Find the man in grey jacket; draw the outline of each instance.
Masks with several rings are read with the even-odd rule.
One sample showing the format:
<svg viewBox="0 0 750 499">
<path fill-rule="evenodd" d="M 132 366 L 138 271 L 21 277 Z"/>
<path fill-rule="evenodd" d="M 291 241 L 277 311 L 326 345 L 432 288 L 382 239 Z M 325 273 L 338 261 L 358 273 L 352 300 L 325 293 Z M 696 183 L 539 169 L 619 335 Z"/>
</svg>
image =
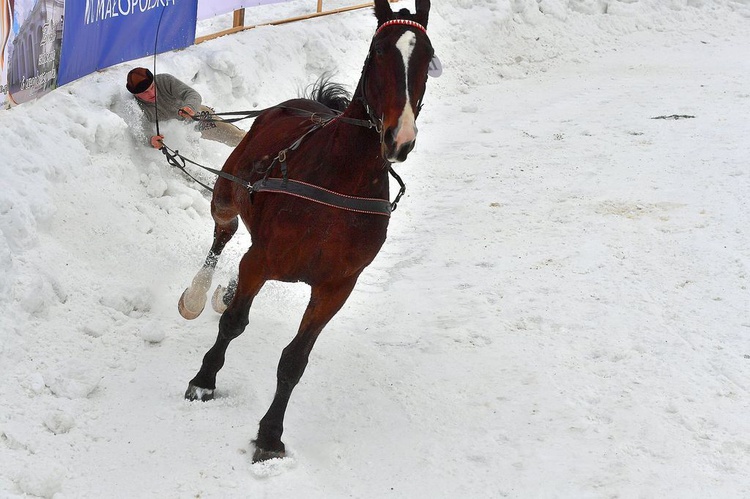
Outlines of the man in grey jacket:
<svg viewBox="0 0 750 499">
<path fill-rule="evenodd" d="M 204 138 L 224 143 L 232 147 L 236 147 L 244 136 L 246 132 L 232 124 L 221 121 L 205 121 L 200 119 L 200 115 L 204 113 L 213 113 L 211 109 L 201 104 L 202 99 L 199 93 L 170 74 L 162 73 L 155 76 L 146 68 L 138 67 L 133 69 L 128 73 L 126 87 L 134 96 L 147 121 L 152 123 L 156 122 L 158 104 L 158 118 L 162 120 L 178 118 L 194 120 L 198 123 L 196 127 Z M 153 129 L 150 133 L 146 131 L 151 146 L 157 149 L 162 149 L 164 135 L 153 135 Z M 144 123 L 144 128 L 151 128 L 148 124 Z"/>
</svg>

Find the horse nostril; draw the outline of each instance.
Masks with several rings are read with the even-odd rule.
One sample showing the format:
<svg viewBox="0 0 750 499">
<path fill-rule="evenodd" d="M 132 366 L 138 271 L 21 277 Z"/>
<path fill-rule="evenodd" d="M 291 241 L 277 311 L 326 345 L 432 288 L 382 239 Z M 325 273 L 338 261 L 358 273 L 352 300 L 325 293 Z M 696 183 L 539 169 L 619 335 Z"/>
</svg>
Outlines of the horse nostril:
<svg viewBox="0 0 750 499">
<path fill-rule="evenodd" d="M 415 145 L 415 134 L 406 133 L 403 128 L 397 127 L 385 129 L 383 136 L 384 155 L 392 162 L 401 162 L 405 161 L 408 155 L 413 149 Z"/>
<path fill-rule="evenodd" d="M 415 145 L 415 141 L 411 141 L 403 145 L 398 151 L 397 157 L 400 162 L 405 161 L 408 155 L 413 149 Z"/>
</svg>

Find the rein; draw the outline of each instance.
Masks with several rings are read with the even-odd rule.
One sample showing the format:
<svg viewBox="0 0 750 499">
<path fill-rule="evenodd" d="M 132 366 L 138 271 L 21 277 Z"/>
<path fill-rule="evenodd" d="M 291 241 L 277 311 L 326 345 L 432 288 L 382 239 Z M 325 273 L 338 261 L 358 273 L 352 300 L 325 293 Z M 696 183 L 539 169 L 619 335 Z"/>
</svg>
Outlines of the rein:
<svg viewBox="0 0 750 499">
<path fill-rule="evenodd" d="M 178 150 L 174 150 L 163 144 L 162 151 L 170 165 L 179 169 L 198 184 L 213 193 L 212 188 L 201 182 L 187 171 L 186 166 L 189 163 L 225 179 L 240 185 L 251 193 L 251 200 L 253 194 L 259 192 L 270 192 L 287 194 L 321 204 L 357 213 L 389 216 L 396 208 L 406 189 L 404 182 L 389 164 L 388 172 L 398 182 L 400 189 L 392 203 L 387 200 L 350 196 L 300 181 L 289 179 L 287 173 L 286 159 L 289 152 L 296 150 L 307 136 L 335 120 L 378 131 L 380 127 L 369 121 L 343 117 L 339 114 L 326 116 L 300 109 L 283 106 L 274 106 L 274 108 L 282 108 L 309 115 L 314 125 L 290 146 L 280 151 L 267 169 L 266 176 L 252 184 L 244 179 L 198 163 L 180 154 Z M 278 161 L 283 178 L 269 178 L 268 174 Z M 259 114 L 272 108 L 256 112 Z"/>
<path fill-rule="evenodd" d="M 265 178 L 252 183 L 228 173 L 202 165 L 180 154 L 178 150 L 173 150 L 164 144 L 162 150 L 169 164 L 179 169 L 197 183 L 209 191 L 213 192 L 212 188 L 198 180 L 186 170 L 186 164 L 189 163 L 225 179 L 238 184 L 250 192 L 251 196 L 258 192 L 270 192 L 287 194 L 324 205 L 358 213 L 388 216 L 395 210 L 406 189 L 404 182 L 389 164 L 388 173 L 398 182 L 400 189 L 393 202 L 381 199 L 350 196 L 333 191 L 307 183 L 286 178 Z"/>
<path fill-rule="evenodd" d="M 335 111 L 333 117 L 324 116 L 304 110 L 287 106 L 276 105 L 265 109 L 248 111 L 238 111 L 215 113 L 199 113 L 189 118 L 199 122 L 219 122 L 232 123 L 250 118 L 255 118 L 267 111 L 277 108 L 284 109 L 298 113 L 300 115 L 309 115 L 313 122 L 325 124 L 334 119 L 336 119 L 342 122 L 366 128 L 373 128 L 379 132 L 382 124 L 377 124 L 371 120 L 362 120 L 340 116 L 341 112 Z M 237 118 L 222 119 L 221 116 L 241 116 Z"/>
<path fill-rule="evenodd" d="M 245 119 L 258 117 L 264 112 L 280 106 L 274 106 L 272 107 L 259 110 L 247 111 L 240 111 L 216 113 L 203 112 L 187 117 L 198 122 L 217 122 L 234 123 Z M 222 116 L 239 116 L 241 117 L 227 119 L 219 118 Z"/>
<path fill-rule="evenodd" d="M 187 158 L 163 144 L 162 151 L 170 165 L 179 169 L 198 184 L 213 193 L 213 189 L 198 180 L 186 170 L 186 164 L 189 163 L 230 181 L 238 184 L 250 192 L 251 200 L 254 193 L 261 192 L 282 193 L 340 209 L 359 213 L 389 216 L 396 208 L 406 189 L 404 182 L 388 162 L 388 173 L 398 182 L 400 189 L 392 203 L 387 200 L 350 196 L 300 181 L 289 179 L 287 175 L 286 158 L 288 152 L 296 149 L 308 135 L 336 120 L 353 125 L 375 130 L 383 142 L 383 119 L 375 116 L 366 95 L 367 68 L 372 49 L 372 45 L 362 70 L 361 83 L 362 94 L 359 98 L 363 104 L 370 119 L 364 120 L 345 117 L 333 110 L 331 115 L 324 115 L 286 106 L 279 105 L 259 110 L 216 113 L 203 113 L 190 117 L 196 122 L 221 122 L 232 123 L 250 118 L 256 118 L 265 112 L 275 108 L 281 108 L 308 116 L 314 125 L 290 146 L 280 151 L 267 170 L 264 178 L 252 184 L 245 180 L 231 174 L 199 164 Z M 426 28 L 417 22 L 403 19 L 394 19 L 381 24 L 376 31 L 375 37 L 386 27 L 396 25 L 406 25 L 420 30 L 426 34 Z M 268 174 L 278 161 L 283 178 L 268 178 Z M 154 74 L 156 74 L 156 46 L 154 52 Z M 240 116 L 236 118 L 222 119 L 221 116 Z M 157 136 L 158 134 L 158 120 L 157 116 Z"/>
</svg>

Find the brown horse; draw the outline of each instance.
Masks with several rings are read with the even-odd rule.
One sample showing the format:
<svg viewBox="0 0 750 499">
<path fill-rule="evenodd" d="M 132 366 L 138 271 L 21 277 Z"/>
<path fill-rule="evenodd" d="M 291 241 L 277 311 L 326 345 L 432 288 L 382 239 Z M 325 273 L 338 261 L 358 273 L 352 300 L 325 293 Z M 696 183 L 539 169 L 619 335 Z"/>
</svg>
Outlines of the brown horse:
<svg viewBox="0 0 750 499">
<path fill-rule="evenodd" d="M 190 382 L 185 397 L 190 400 L 210 400 L 213 396 L 217 372 L 223 367 L 227 345 L 245 330 L 252 301 L 267 280 L 304 282 L 311 286 L 311 297 L 294 340 L 283 350 L 278 366 L 275 398 L 259 424 L 254 462 L 284 456 L 285 447 L 281 440 L 284 415 L 292 391 L 304 373 L 310 351 L 323 328 L 344 305 L 362 271 L 373 261 L 385 240 L 390 213 L 388 171 L 391 163 L 404 161 L 416 142 L 416 123 L 434 50 L 426 33 L 430 0 L 416 0 L 416 14 L 404 9 L 394 14 L 387 0 L 375 0 L 375 12 L 378 24 L 355 94 L 340 114 L 317 100 L 301 99 L 289 100 L 259 115 L 244 139 L 227 160 L 216 183 L 211 206 L 215 227 L 213 244 L 203 266 L 180 299 L 179 312 L 188 320 L 196 317 L 202 312 L 218 257 L 238 227 L 238 214 L 251 234 L 252 244 L 240 262 L 237 282 L 225 289 L 219 286 L 213 300 L 214 309 L 222 313 L 216 343 L 204 356 L 201 370 Z M 318 91 L 318 96 L 326 96 L 326 88 Z"/>
</svg>

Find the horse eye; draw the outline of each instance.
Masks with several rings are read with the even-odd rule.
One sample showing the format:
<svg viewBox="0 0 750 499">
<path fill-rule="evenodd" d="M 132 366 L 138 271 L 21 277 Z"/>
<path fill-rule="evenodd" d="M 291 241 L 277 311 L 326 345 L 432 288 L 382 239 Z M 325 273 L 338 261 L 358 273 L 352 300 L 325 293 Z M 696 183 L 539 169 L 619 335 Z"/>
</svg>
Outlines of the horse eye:
<svg viewBox="0 0 750 499">
<path fill-rule="evenodd" d="M 380 57 L 384 54 L 383 45 L 383 40 L 372 40 L 371 44 L 368 50 L 368 59 L 374 56 Z"/>
</svg>

